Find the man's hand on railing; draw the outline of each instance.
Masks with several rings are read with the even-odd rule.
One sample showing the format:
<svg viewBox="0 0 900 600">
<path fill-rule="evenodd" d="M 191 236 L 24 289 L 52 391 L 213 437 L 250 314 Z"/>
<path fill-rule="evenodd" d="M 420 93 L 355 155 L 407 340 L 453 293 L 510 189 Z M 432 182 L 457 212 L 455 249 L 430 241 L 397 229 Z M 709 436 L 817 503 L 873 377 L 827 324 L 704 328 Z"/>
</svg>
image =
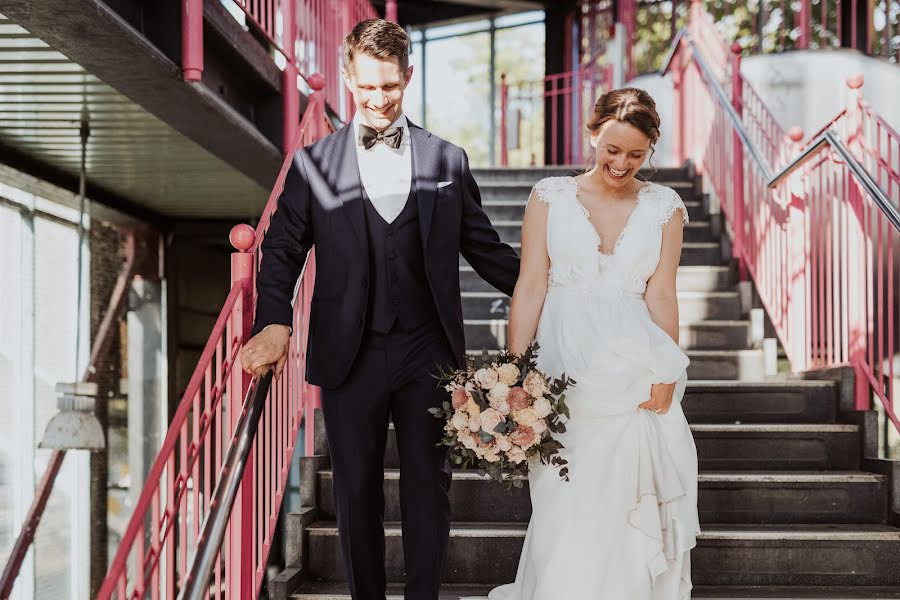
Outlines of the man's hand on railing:
<svg viewBox="0 0 900 600">
<path fill-rule="evenodd" d="M 265 374 L 269 369 L 274 367 L 276 379 L 281 375 L 287 358 L 290 335 L 290 328 L 285 325 L 274 324 L 266 327 L 246 343 L 241 353 L 241 362 L 244 371 L 250 374 L 261 376 Z"/>
</svg>

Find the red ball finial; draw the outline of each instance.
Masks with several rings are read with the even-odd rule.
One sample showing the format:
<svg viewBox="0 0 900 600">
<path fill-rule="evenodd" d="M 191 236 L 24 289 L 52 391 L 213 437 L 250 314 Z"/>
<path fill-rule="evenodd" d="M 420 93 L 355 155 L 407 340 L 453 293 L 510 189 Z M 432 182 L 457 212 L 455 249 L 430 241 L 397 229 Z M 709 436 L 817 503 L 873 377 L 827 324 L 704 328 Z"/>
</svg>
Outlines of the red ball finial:
<svg viewBox="0 0 900 600">
<path fill-rule="evenodd" d="M 862 87 L 864 83 L 864 75 L 861 73 L 849 76 L 846 80 L 846 84 L 849 88 L 854 89 L 858 89 Z"/>
<path fill-rule="evenodd" d="M 789 129 L 788 134 L 789 138 L 795 143 L 799 142 L 803 139 L 804 135 L 803 129 L 798 126 L 794 126 Z"/>
<path fill-rule="evenodd" d="M 238 224 L 233 227 L 229 235 L 229 240 L 234 248 L 241 252 L 246 252 L 254 246 L 256 234 L 254 228 L 247 224 Z"/>
<path fill-rule="evenodd" d="M 320 91 L 326 87 L 326 81 L 323 75 L 319 73 L 314 73 L 308 77 L 306 81 L 310 87 L 315 91 Z"/>
<path fill-rule="evenodd" d="M 731 52 L 734 54 L 741 54 L 742 50 L 742 48 L 740 44 L 736 41 L 732 44 L 731 48 Z"/>
</svg>

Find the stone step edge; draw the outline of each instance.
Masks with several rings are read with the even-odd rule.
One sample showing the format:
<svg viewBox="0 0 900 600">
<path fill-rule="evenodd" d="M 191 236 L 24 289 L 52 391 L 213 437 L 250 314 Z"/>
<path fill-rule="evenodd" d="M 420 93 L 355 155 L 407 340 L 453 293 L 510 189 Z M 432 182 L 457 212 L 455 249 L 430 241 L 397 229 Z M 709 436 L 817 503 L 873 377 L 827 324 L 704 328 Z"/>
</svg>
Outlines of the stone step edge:
<svg viewBox="0 0 900 600">
<path fill-rule="evenodd" d="M 859 426 L 855 424 L 834 424 L 826 423 L 792 424 L 724 423 L 703 424 L 693 423 L 688 425 L 693 433 L 825 433 L 849 433 L 854 434 L 859 432 Z M 389 422 L 389 430 L 394 428 L 393 422 Z"/>
<path fill-rule="evenodd" d="M 735 291 L 677 291 L 678 298 L 682 300 L 693 299 L 739 299 L 739 292 Z M 508 296 L 502 292 L 496 291 L 464 291 L 460 293 L 462 298 L 483 298 L 487 299 L 494 298 L 506 298 Z"/>
<path fill-rule="evenodd" d="M 860 484 L 867 484 L 884 483 L 888 478 L 884 475 L 857 471 L 853 472 L 839 471 L 819 472 L 797 471 L 745 472 L 719 472 L 715 471 L 707 472 L 701 471 L 698 476 L 698 483 L 745 483 L 808 484 L 814 483 L 831 484 L 841 483 Z M 491 477 L 478 471 L 454 469 L 451 476 L 454 481 L 489 481 Z M 395 468 L 384 469 L 384 479 L 392 481 L 400 479 L 400 470 Z M 323 469 L 316 472 L 319 477 L 328 480 L 333 478 L 333 471 L 329 469 Z M 517 476 L 512 479 L 527 479 L 521 476 Z"/>
<path fill-rule="evenodd" d="M 697 537 L 698 541 L 757 541 L 762 542 L 785 541 L 849 542 L 855 541 L 884 542 L 900 542 L 900 529 L 884 526 L 844 526 L 839 529 L 835 526 L 809 527 L 802 529 L 797 524 L 788 527 L 776 528 L 753 528 L 739 529 L 727 527 L 706 526 Z M 459 538 L 525 538 L 527 523 L 468 523 L 458 522 L 451 524 L 449 536 Z M 338 536 L 338 531 L 335 522 L 316 522 L 305 529 L 312 536 Z M 401 527 L 399 522 L 384 522 L 385 537 L 401 537 Z"/>
</svg>

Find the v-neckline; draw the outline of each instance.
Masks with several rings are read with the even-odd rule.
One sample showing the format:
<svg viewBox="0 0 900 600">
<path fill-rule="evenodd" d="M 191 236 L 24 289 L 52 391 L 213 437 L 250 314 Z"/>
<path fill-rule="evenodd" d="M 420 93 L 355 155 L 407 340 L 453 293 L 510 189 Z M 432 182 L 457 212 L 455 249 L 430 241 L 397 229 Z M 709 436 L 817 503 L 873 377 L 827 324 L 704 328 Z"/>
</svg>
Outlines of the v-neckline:
<svg viewBox="0 0 900 600">
<path fill-rule="evenodd" d="M 646 182 L 637 192 L 634 206 L 629 214 L 624 226 L 620 231 L 612 248 L 611 252 L 607 253 L 602 251 L 602 242 L 603 238 L 597 230 L 591 218 L 590 212 L 580 199 L 579 194 L 581 187 L 575 176 L 571 176 L 570 179 L 572 183 L 575 200 L 581 213 L 584 217 L 586 223 L 592 231 L 597 242 L 597 252 L 604 257 L 609 258 L 615 256 L 623 239 L 624 235 L 630 226 L 641 203 L 644 191 L 652 186 L 652 183 Z"/>
</svg>

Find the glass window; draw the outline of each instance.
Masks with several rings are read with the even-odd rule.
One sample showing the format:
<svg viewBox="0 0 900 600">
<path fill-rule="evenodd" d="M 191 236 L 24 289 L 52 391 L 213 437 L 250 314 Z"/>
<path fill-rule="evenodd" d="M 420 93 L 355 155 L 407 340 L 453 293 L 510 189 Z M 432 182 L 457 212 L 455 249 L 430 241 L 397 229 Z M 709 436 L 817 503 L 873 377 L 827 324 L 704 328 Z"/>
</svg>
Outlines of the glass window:
<svg viewBox="0 0 900 600">
<path fill-rule="evenodd" d="M 489 109 L 490 85 L 489 81 L 490 59 L 490 37 L 487 32 L 429 42 L 427 46 L 426 66 L 427 76 L 426 82 L 427 126 L 430 131 L 465 149 L 472 166 L 486 166 L 488 162 L 488 149 L 491 113 Z"/>
<path fill-rule="evenodd" d="M 443 26 L 429 28 L 425 31 L 426 39 L 430 40 L 462 35 L 476 32 L 487 31 L 490 27 L 490 20 L 478 20 L 476 21 L 470 21 Z"/>
<path fill-rule="evenodd" d="M 422 83 L 424 75 L 422 68 L 422 42 L 413 43 L 409 57 L 409 63 L 414 69 L 412 80 L 405 90 L 403 104 L 404 114 L 412 121 L 421 127 L 425 126 L 424 124 L 422 106 Z"/>
<path fill-rule="evenodd" d="M 530 24 L 537 22 L 541 22 L 545 19 L 544 11 L 531 11 L 527 12 L 519 13 L 497 17 L 495 20 L 495 27 L 499 28 L 504 27 L 509 27 L 521 25 Z"/>
<path fill-rule="evenodd" d="M 544 149 L 544 112 L 543 99 L 545 64 L 544 56 L 545 30 L 543 23 L 536 23 L 497 31 L 495 35 L 497 102 L 495 109 L 495 118 L 498 125 L 498 134 L 495 143 L 495 150 L 498 161 L 500 156 L 500 89 L 501 75 L 505 73 L 509 88 L 507 120 L 509 165 L 514 166 L 526 166 L 532 164 L 542 164 Z"/>
</svg>

